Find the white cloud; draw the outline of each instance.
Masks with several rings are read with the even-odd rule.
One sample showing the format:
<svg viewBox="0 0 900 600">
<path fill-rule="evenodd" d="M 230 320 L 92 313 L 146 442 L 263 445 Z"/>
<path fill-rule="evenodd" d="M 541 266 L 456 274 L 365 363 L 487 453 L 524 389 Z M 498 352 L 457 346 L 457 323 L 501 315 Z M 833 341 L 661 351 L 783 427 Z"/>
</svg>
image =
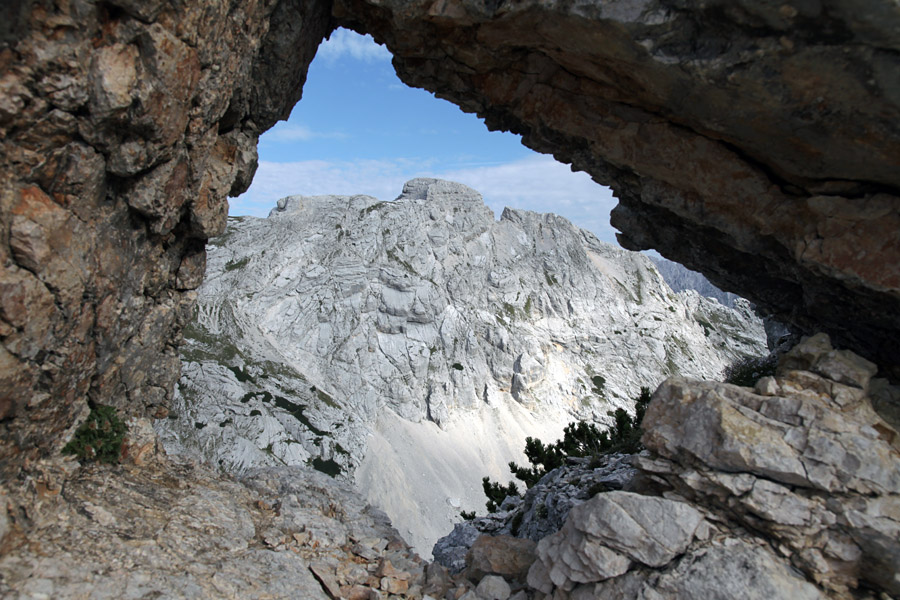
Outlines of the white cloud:
<svg viewBox="0 0 900 600">
<path fill-rule="evenodd" d="M 378 45 L 370 35 L 361 35 L 349 30 L 341 28 L 335 31 L 328 40 L 321 44 L 317 52 L 317 58 L 331 64 L 341 58 L 346 57 L 365 62 L 391 61 L 391 54 L 384 46 Z"/>
<path fill-rule="evenodd" d="M 320 132 L 312 130 L 304 125 L 294 124 L 284 121 L 279 122 L 269 130 L 260 139 L 260 144 L 289 142 L 308 141 L 315 139 L 343 139 L 348 137 L 347 134 L 339 132 Z"/>
<path fill-rule="evenodd" d="M 266 134 L 260 141 L 263 143 L 271 141 L 275 142 L 296 141 L 307 141 L 315 137 L 314 132 L 305 126 L 289 124 L 283 121 L 276 124 L 273 128 L 266 132 Z"/>
<path fill-rule="evenodd" d="M 463 183 L 481 192 L 487 205 L 499 216 L 505 206 L 540 212 L 551 212 L 566 217 L 578 226 L 592 231 L 602 240 L 615 243 L 614 229 L 609 225 L 609 211 L 617 204 L 610 190 L 593 182 L 587 174 L 571 172 L 568 166 L 558 163 L 551 156 L 535 155 L 511 163 L 458 165 L 452 168 L 410 160 L 371 160 L 350 162 L 307 161 L 287 163 L 261 161 L 254 181 L 247 193 L 231 201 L 231 214 L 266 216 L 279 198 L 289 195 L 342 195 L 365 194 L 384 200 L 396 199 L 407 180 L 422 176 L 443 178 Z"/>
</svg>

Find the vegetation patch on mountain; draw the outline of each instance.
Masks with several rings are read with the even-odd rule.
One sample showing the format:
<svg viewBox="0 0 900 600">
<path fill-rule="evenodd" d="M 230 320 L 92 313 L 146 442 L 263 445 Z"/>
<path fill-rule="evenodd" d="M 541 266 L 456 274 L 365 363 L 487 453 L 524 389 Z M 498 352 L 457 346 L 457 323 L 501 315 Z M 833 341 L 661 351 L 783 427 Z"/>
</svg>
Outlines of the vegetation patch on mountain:
<svg viewBox="0 0 900 600">
<path fill-rule="evenodd" d="M 635 411 L 633 415 L 621 408 L 607 413 L 615 419 L 611 426 L 602 431 L 596 424 L 585 421 L 572 422 L 565 427 L 563 438 L 546 445 L 540 440 L 530 437 L 526 438 L 525 454 L 531 466 L 521 466 L 514 462 L 509 463 L 510 472 L 530 488 L 549 472 L 564 465 L 568 457 L 582 458 L 591 457 L 593 463 L 602 456 L 615 453 L 636 454 L 643 449 L 640 440 L 643 432 L 641 426 L 651 395 L 649 388 L 643 386 L 639 395 L 634 399 Z M 520 492 L 513 481 L 505 485 L 491 481 L 489 477 L 484 477 L 482 481 L 483 490 L 487 498 L 486 507 L 489 513 L 496 512 L 507 496 L 519 496 Z M 462 516 L 468 520 L 473 513 L 467 513 Z"/>
<path fill-rule="evenodd" d="M 115 407 L 104 405 L 94 405 L 86 421 L 77 429 L 73 438 L 62 450 L 63 454 L 74 455 L 83 461 L 92 461 L 111 464 L 119 462 L 127 431 L 127 426 L 118 416 Z"/>
</svg>

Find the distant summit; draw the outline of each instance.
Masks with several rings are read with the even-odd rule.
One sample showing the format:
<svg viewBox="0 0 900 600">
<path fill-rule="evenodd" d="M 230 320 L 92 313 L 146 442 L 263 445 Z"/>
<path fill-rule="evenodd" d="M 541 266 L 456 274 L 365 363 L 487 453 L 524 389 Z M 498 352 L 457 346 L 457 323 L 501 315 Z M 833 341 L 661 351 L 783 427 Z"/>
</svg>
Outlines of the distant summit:
<svg viewBox="0 0 900 600">
<path fill-rule="evenodd" d="M 720 289 L 713 285 L 703 274 L 688 269 L 682 265 L 659 256 L 649 256 L 666 282 L 673 291 L 678 292 L 686 290 L 693 290 L 706 297 L 715 299 L 725 306 L 733 308 L 735 302 L 740 296 Z"/>
</svg>

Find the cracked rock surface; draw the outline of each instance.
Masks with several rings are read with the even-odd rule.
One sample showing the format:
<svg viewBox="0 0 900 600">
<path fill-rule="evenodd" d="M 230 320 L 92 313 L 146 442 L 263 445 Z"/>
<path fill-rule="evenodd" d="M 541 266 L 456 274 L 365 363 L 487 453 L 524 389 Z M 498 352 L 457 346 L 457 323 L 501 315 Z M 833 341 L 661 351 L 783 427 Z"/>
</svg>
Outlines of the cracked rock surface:
<svg viewBox="0 0 900 600">
<path fill-rule="evenodd" d="M 307 464 L 355 482 L 363 496 L 384 510 L 423 556 L 458 518 L 459 511 L 483 507 L 481 476 L 507 479 L 509 461 L 523 462 L 524 438 L 555 439 L 570 421 L 586 418 L 608 423 L 610 410 L 630 406 L 642 386 L 652 387 L 671 374 L 712 379 L 736 359 L 766 354 L 764 326 L 745 300 L 737 300 L 733 309 L 690 291 L 673 294 L 647 257 L 606 244 L 558 216 L 506 208 L 497 220 L 476 190 L 454 182 L 423 178 L 407 182 L 397 200 L 381 202 L 369 196 L 292 196 L 280 200 L 267 219 L 231 218 L 225 233 L 210 243 L 207 279 L 199 288 L 196 314 L 184 332 L 183 373 L 168 417 L 155 425 L 168 450 L 192 453 L 235 474 L 259 465 Z"/>
<path fill-rule="evenodd" d="M 450 569 L 471 576 L 492 572 L 553 598 L 627 597 L 632 598 L 738 597 L 757 598 L 872 598 L 897 595 L 900 517 L 900 434 L 871 407 L 889 385 L 873 377 L 873 365 L 853 353 L 833 348 L 826 334 L 806 338 L 781 359 L 776 376 L 762 378 L 754 388 L 673 378 L 656 390 L 643 422 L 645 450 L 638 455 L 611 455 L 603 464 L 574 463 L 547 473 L 522 499 L 507 497 L 498 513 L 460 524 L 434 548 L 436 559 Z M 527 576 L 503 567 L 517 556 L 533 556 Z M 548 531 L 532 551 L 516 547 L 537 531 Z M 598 481 L 616 482 L 619 487 L 590 496 Z M 550 507 L 535 524 L 534 507 L 537 498 Z M 554 513 L 560 505 L 569 510 L 562 526 Z"/>
<path fill-rule="evenodd" d="M 0 6 L 0 452 L 4 585 L 37 586 L 30 595 L 54 596 L 58 587 L 82 595 L 87 579 L 120 595 L 158 591 L 152 578 L 113 587 L 118 561 L 180 555 L 167 531 L 196 540 L 201 571 L 209 551 L 260 559 L 219 577 L 197 572 L 177 581 L 223 596 L 231 586 L 252 595 L 246 572 L 283 560 L 257 553 L 245 527 L 240 493 L 204 492 L 199 472 L 177 469 L 168 489 L 163 471 L 137 505 L 162 497 L 167 511 L 188 497 L 222 512 L 222 523 L 199 519 L 201 526 L 231 530 L 221 543 L 194 535 L 190 519 L 160 521 L 145 555 L 138 523 L 130 516 L 121 536 L 114 531 L 121 513 L 108 486 L 154 476 L 151 466 L 105 481 L 106 471 L 77 471 L 56 456 L 92 402 L 115 405 L 126 417 L 166 416 L 179 370 L 176 348 L 205 268 L 205 241 L 225 227 L 226 196 L 247 189 L 254 170 L 256 138 L 296 103 L 315 47 L 337 22 L 374 34 L 390 47 L 401 77 L 481 114 L 490 127 L 517 131 L 532 148 L 552 153 L 615 188 L 621 202 L 613 217 L 628 248 L 651 248 L 705 273 L 716 285 L 751 298 L 800 330 L 830 332 L 837 345 L 863 355 L 896 381 L 900 375 L 900 307 L 898 26 L 900 7 L 875 0 L 770 3 L 666 0 L 481 2 L 473 0 L 379 0 L 214 2 L 13 0 Z M 655 421 L 682 434 L 682 444 L 647 439 L 656 455 L 640 459 L 640 468 L 668 488 L 669 500 L 698 506 L 717 530 L 660 571 L 634 565 L 623 575 L 570 590 L 583 596 L 610 590 L 651 596 L 684 594 L 691 582 L 707 582 L 694 596 L 744 581 L 716 578 L 739 563 L 777 583 L 771 594 L 760 576 L 761 595 L 808 595 L 811 580 L 828 596 L 849 597 L 867 587 L 897 596 L 897 432 L 868 409 L 874 404 L 894 424 L 899 395 L 882 381 L 862 383 L 871 366 L 849 355 L 807 348 L 797 362 L 754 391 L 673 381 L 655 399 L 683 417 L 682 403 L 706 407 L 699 423 L 711 433 L 733 436 L 721 450 L 699 448 L 685 423 Z M 323 590 L 334 589 L 329 566 L 311 571 Z M 765 459 L 754 456 L 759 440 L 771 440 L 778 453 Z M 378 581 L 396 591 L 408 580 L 383 573 Z M 72 493 L 71 507 L 41 512 Z M 265 527 L 262 543 L 277 543 L 278 534 Z M 77 572 L 52 558 L 69 553 Z M 194 494 L 165 496 L 180 485 Z M 159 577 L 183 577 L 164 565 Z M 807 581 L 786 570 L 790 563 Z"/>
<path fill-rule="evenodd" d="M 122 2 L 10 2 L 0 14 L 0 327 L 0 478 L 14 482 L 22 466 L 58 452 L 87 413 L 86 401 L 115 406 L 124 416 L 165 417 L 180 368 L 176 348 L 205 269 L 205 241 L 225 228 L 228 195 L 245 191 L 255 170 L 257 136 L 287 114 L 300 95 L 306 68 L 331 25 L 327 4 L 265 0 L 237 3 L 200 1 L 185 9 L 165 1 Z M 276 60 L 285 46 L 290 47 L 291 61 Z"/>
<path fill-rule="evenodd" d="M 655 392 L 644 421 L 646 451 L 632 461 L 667 500 L 617 492 L 604 493 L 573 509 L 563 529 L 539 542 L 537 561 L 529 573 L 528 584 L 548 593 L 558 588 L 580 598 L 577 585 L 590 585 L 593 594 L 649 594 L 651 590 L 666 598 L 707 596 L 716 587 L 736 590 L 746 585 L 752 597 L 820 597 L 852 598 L 868 587 L 895 596 L 900 590 L 897 566 L 900 546 L 900 435 L 873 410 L 868 393 L 873 366 L 852 353 L 832 349 L 828 336 L 821 334 L 804 340 L 782 359 L 776 378 L 762 378 L 753 390 L 720 383 L 670 379 Z M 686 511 L 695 516 L 693 520 L 675 515 Z M 728 572 L 739 577 L 728 583 Z M 701 520 L 709 526 L 689 526 Z"/>
<path fill-rule="evenodd" d="M 62 487 L 60 474 L 74 467 L 69 460 L 56 466 L 62 470 L 46 477 L 42 500 L 24 523 L 18 518 L 5 538 L 0 559 L 0 593 L 5 597 L 34 598 L 272 598 L 363 598 L 402 589 L 405 595 L 421 597 L 426 584 L 425 563 L 404 543 L 383 513 L 366 505 L 349 487 L 313 470 L 300 467 L 263 468 L 235 481 L 200 465 L 161 458 L 138 465 L 84 467 L 69 475 Z M 443 595 L 443 588 L 431 585 L 432 594 Z"/>
</svg>

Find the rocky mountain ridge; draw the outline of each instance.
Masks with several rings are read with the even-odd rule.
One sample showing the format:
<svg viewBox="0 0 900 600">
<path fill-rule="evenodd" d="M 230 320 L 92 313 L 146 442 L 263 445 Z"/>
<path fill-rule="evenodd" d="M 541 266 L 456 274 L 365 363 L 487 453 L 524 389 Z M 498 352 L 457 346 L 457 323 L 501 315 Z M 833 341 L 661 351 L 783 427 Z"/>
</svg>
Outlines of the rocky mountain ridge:
<svg viewBox="0 0 900 600">
<path fill-rule="evenodd" d="M 74 581 L 106 571 L 115 596 L 133 582 L 158 595 L 174 595 L 164 575 L 184 571 L 184 559 L 164 559 L 132 577 L 121 556 L 143 556 L 157 529 L 137 537 L 108 518 L 118 499 L 110 487 L 88 486 L 83 496 L 66 496 L 81 476 L 124 485 L 146 475 L 150 500 L 163 500 L 154 521 L 176 548 L 189 548 L 220 596 L 288 596 L 278 591 L 241 594 L 211 568 L 237 556 L 246 576 L 274 550 L 241 554 L 184 532 L 191 512 L 173 514 L 155 487 L 168 476 L 173 489 L 191 488 L 191 472 L 174 467 L 80 468 L 59 454 L 94 403 L 113 406 L 124 418 L 166 417 L 180 370 L 177 347 L 205 269 L 205 241 L 224 230 L 228 196 L 247 188 L 255 170 L 257 135 L 291 113 L 319 42 L 340 24 L 386 41 L 401 77 L 484 117 L 490 128 L 517 131 L 529 147 L 553 154 L 614 188 L 621 204 L 613 216 L 630 248 L 651 248 L 705 273 L 715 284 L 752 298 L 801 331 L 827 330 L 838 345 L 869 357 L 893 380 L 900 380 L 900 306 L 898 226 L 898 35 L 900 7 L 876 0 L 793 3 L 645 1 L 583 2 L 432 0 L 264 0 L 242 3 L 111 0 L 107 2 L 7 2 L 0 7 L 0 340 L 0 496 L 0 556 L 10 594 L 84 597 L 47 590 L 44 574 Z M 842 524 L 891 523 L 891 502 L 866 496 L 841 515 Z M 761 490 L 740 495 L 753 530 L 777 521 L 766 509 L 785 506 Z M 807 415 L 832 402 L 814 377 L 794 382 Z M 676 587 L 639 591 L 659 573 L 637 568 L 624 576 L 620 590 L 673 597 Z M 59 540 L 71 540 L 76 559 L 87 547 L 97 553 L 73 572 L 53 557 Z M 821 551 L 826 562 L 846 550 L 838 570 L 853 562 L 854 546 L 838 540 Z M 870 577 L 848 594 L 880 596 L 889 586 Z M 46 560 L 39 568 L 15 574 L 10 566 L 31 556 Z M 720 549 L 712 554 L 710 574 L 730 572 Z M 228 477 L 212 474 L 208 486 L 233 493 Z M 865 556 L 892 556 L 876 535 Z M 877 400 L 881 409 L 898 410 L 900 394 Z M 879 463 L 875 444 L 863 449 L 863 465 Z M 155 513 L 135 502 L 130 522 Z M 798 551 L 810 564 L 819 563 L 817 547 Z M 678 477 L 688 483 L 699 480 L 687 466 Z M 873 559 L 875 575 L 893 573 Z M 87 502 L 96 516 L 85 529 Z M 734 581 L 711 579 L 716 589 Z M 714 397 L 708 387 L 685 384 Z"/>
<path fill-rule="evenodd" d="M 850 352 L 833 349 L 824 334 L 805 340 L 781 361 L 777 376 L 762 379 L 752 388 L 674 378 L 655 391 L 644 421 L 646 451 L 636 456 L 611 456 L 598 465 L 580 464 L 551 472 L 518 503 L 504 502 L 504 511 L 454 540 L 460 573 L 421 560 L 397 534 L 384 514 L 368 505 L 348 486 L 313 470 L 287 466 L 253 469 L 237 480 L 210 468 L 162 455 L 149 420 L 131 419 L 122 465 L 78 465 L 71 457 L 43 463 L 35 485 L 43 494 L 26 516 L 0 512 L 0 593 L 28 598 L 144 598 L 148 597 L 295 598 L 411 598 L 419 600 L 533 600 L 605 597 L 795 599 L 875 600 L 898 594 L 900 466 L 900 420 L 885 421 L 872 408 L 895 405 L 900 390 L 872 377 L 876 367 Z M 516 529 L 514 511 L 527 511 Z M 715 436 L 724 442 L 716 447 L 707 442 Z M 590 491 L 598 483 L 608 491 Z"/>
<path fill-rule="evenodd" d="M 703 296 L 716 299 L 725 306 L 733 306 L 734 301 L 740 297 L 735 294 L 723 291 L 716 287 L 700 273 L 688 269 L 682 265 L 658 256 L 651 256 L 650 258 L 670 287 L 677 292 L 689 289 L 695 290 Z"/>
<path fill-rule="evenodd" d="M 555 439 L 565 424 L 580 417 L 607 423 L 607 411 L 629 406 L 642 385 L 654 386 L 668 375 L 715 377 L 736 358 L 766 353 L 763 326 L 744 301 L 734 311 L 692 292 L 673 294 L 647 258 L 603 243 L 560 217 L 506 209 L 497 221 L 475 190 L 447 181 L 419 179 L 408 182 L 397 200 L 385 203 L 366 196 L 287 197 L 265 219 L 235 218 L 209 252 L 207 281 L 199 288 L 195 321 L 185 329 L 184 370 L 171 414 L 157 426 L 169 449 L 188 450 L 236 474 L 258 465 L 309 464 L 325 472 L 355 480 L 366 498 L 382 507 L 424 555 L 461 511 L 481 507 L 480 476 L 508 479 L 507 462 L 521 462 L 524 437 Z M 429 514 L 426 524 L 413 516 Z"/>
<path fill-rule="evenodd" d="M 895 75 L 900 69 L 900 8 L 894 2 L 830 0 L 812 3 L 688 2 L 681 0 L 554 1 L 404 0 L 335 0 L 334 11 L 341 25 L 372 36 L 389 49 L 399 78 L 481 116 L 489 128 L 520 133 L 524 144 L 590 174 L 599 183 L 612 187 L 619 202 L 610 215 L 621 245 L 631 250 L 653 250 L 707 276 L 716 286 L 741 295 L 795 331 L 827 331 L 837 343 L 870 358 L 900 381 L 900 346 L 893 342 L 900 324 L 900 204 L 900 102 Z"/>
</svg>

